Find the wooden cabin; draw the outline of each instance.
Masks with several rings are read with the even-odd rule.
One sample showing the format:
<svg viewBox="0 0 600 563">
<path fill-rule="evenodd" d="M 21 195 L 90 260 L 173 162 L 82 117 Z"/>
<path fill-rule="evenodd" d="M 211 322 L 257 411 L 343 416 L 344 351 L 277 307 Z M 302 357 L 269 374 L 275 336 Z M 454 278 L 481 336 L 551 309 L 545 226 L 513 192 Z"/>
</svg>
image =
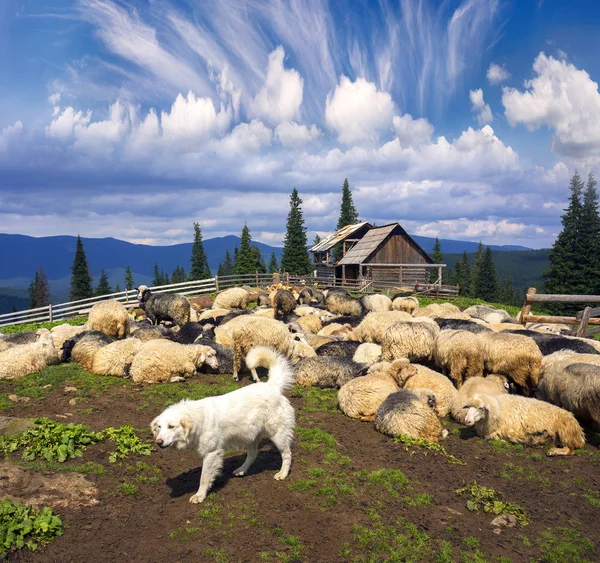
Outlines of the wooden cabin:
<svg viewBox="0 0 600 563">
<path fill-rule="evenodd" d="M 331 235 L 310 249 L 314 256 L 317 278 L 338 278 L 344 281 L 362 279 L 376 281 L 385 285 L 411 285 L 428 283 L 430 266 L 434 262 L 431 258 L 397 222 L 380 227 L 374 227 L 366 221 L 355 225 L 349 225 Z M 338 262 L 333 262 L 330 249 L 338 243 L 343 243 L 343 256 Z"/>
</svg>

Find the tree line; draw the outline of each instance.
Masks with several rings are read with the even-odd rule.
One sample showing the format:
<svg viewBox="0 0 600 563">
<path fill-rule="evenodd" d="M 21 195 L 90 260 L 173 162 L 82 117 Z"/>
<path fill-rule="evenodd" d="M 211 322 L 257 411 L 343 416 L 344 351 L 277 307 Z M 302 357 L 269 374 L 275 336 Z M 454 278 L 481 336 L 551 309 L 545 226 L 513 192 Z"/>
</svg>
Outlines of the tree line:
<svg viewBox="0 0 600 563">
<path fill-rule="evenodd" d="M 569 205 L 562 217 L 562 229 L 550 252 L 550 268 L 544 273 L 545 281 L 544 291 L 550 293 L 600 294 L 600 222 L 596 180 L 591 172 L 585 185 L 576 171 L 571 180 Z M 290 209 L 287 217 L 283 251 L 280 264 L 273 251 L 267 266 L 259 248 L 253 244 L 249 227 L 245 224 L 241 233 L 239 247 L 234 248 L 233 255 L 227 250 L 216 274 L 222 276 L 262 273 L 288 272 L 303 275 L 311 274 L 314 267 L 308 253 L 306 229 L 302 208 L 303 202 L 295 187 L 290 196 Z M 480 243 L 472 263 L 466 252 L 451 270 L 444 272 L 443 282 L 459 286 L 461 295 L 483 299 L 487 301 L 518 305 L 522 303 L 524 292 L 522 288 L 515 288 L 510 274 L 498 278 L 491 248 Z M 152 285 L 156 286 L 210 278 L 212 274 L 203 245 L 203 239 L 200 224 L 195 221 L 190 270 L 187 275 L 183 266 L 179 264 L 170 275 L 154 264 Z M 113 290 L 104 269 L 94 289 L 82 241 L 78 235 L 72 271 L 70 301 L 122 291 L 118 284 Z M 49 283 L 41 264 L 29 288 L 30 307 L 34 308 L 50 304 Z M 336 229 L 359 222 L 359 214 L 354 204 L 348 180 L 344 180 L 342 188 L 340 213 Z M 444 254 L 437 237 L 431 255 L 434 263 L 443 263 Z M 134 286 L 133 275 L 128 264 L 125 274 L 125 290 L 131 290 Z M 572 312 L 578 308 L 557 305 L 547 308 L 556 314 Z M 342 243 L 332 248 L 335 261 L 342 257 Z M 430 273 L 430 283 L 436 282 L 438 274 L 433 268 Z M 320 242 L 318 233 L 312 244 Z"/>
</svg>

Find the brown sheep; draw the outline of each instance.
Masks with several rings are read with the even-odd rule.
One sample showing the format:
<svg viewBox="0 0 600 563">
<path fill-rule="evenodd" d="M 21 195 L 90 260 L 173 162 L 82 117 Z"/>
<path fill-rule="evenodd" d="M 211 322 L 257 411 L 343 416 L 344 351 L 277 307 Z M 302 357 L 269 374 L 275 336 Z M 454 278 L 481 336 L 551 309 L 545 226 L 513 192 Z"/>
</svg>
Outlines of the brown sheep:
<svg viewBox="0 0 600 563">
<path fill-rule="evenodd" d="M 458 390 L 464 381 L 472 377 L 482 377 L 484 366 L 483 343 L 474 333 L 463 330 L 450 330 L 441 330 L 436 338 L 433 357 L 436 365 L 454 381 Z"/>
<path fill-rule="evenodd" d="M 125 338 L 129 333 L 129 316 L 123 304 L 116 300 L 112 299 L 97 303 L 91 308 L 86 325 L 87 330 L 97 330 L 102 332 L 108 336 L 118 339 Z"/>
</svg>

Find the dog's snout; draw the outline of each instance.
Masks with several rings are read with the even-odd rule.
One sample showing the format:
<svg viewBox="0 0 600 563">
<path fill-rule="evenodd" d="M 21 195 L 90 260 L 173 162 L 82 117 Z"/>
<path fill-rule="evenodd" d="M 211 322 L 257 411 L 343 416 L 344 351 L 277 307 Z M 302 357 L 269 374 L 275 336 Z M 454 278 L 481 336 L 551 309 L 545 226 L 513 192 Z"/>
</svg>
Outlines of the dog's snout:
<svg viewBox="0 0 600 563">
<path fill-rule="evenodd" d="M 164 442 L 163 439 L 159 438 L 157 439 L 156 440 L 156 444 L 160 446 L 162 446 Z"/>
</svg>

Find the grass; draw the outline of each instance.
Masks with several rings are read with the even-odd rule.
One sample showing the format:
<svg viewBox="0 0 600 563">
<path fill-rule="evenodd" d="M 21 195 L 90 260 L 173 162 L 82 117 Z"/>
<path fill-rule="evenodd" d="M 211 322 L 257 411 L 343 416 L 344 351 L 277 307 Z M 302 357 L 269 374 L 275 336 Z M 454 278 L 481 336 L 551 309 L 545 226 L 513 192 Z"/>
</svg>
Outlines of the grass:
<svg viewBox="0 0 600 563">
<path fill-rule="evenodd" d="M 406 496 L 402 499 L 404 503 L 410 506 L 431 506 L 433 503 L 433 497 L 429 493 L 423 492 L 425 493 L 418 493 L 411 496 Z"/>
<path fill-rule="evenodd" d="M 12 462 L 17 465 L 37 471 L 45 471 L 71 473 L 75 473 L 95 475 L 107 475 L 107 470 L 100 464 L 92 462 L 88 462 L 81 464 L 63 463 L 44 461 L 29 461 L 15 460 Z"/>
<path fill-rule="evenodd" d="M 337 441 L 334 436 L 316 427 L 301 427 L 297 426 L 295 430 L 300 442 L 301 449 L 308 451 L 313 451 L 319 449 L 328 450 L 337 446 Z"/>
<path fill-rule="evenodd" d="M 137 485 L 133 483 L 125 481 L 119 486 L 119 490 L 124 494 L 128 496 L 136 496 L 139 491 L 139 489 Z"/>
<path fill-rule="evenodd" d="M 364 476 L 369 484 L 374 485 L 385 490 L 391 496 L 395 498 L 399 496 L 399 491 L 404 490 L 408 487 L 409 481 L 402 471 L 395 469 L 379 469 L 369 472 L 363 472 L 359 473 L 359 476 Z"/>
<path fill-rule="evenodd" d="M 591 559 L 587 559 L 588 556 L 592 557 L 595 551 L 595 547 L 592 541 L 581 536 L 580 532 L 576 530 L 564 527 L 560 527 L 555 529 L 548 529 L 541 533 L 538 539 L 538 544 L 543 551 L 543 556 L 540 560 L 546 563 L 587 563 L 596 560 L 595 556 Z"/>
<path fill-rule="evenodd" d="M 137 407 L 140 410 L 153 405 L 167 406 L 183 399 L 189 399 L 198 400 L 207 397 L 221 395 L 235 390 L 239 388 L 238 384 L 232 381 L 231 377 L 227 376 L 223 376 L 219 384 L 207 384 L 200 381 L 189 380 L 182 384 L 175 385 L 171 383 L 161 384 L 156 384 L 149 386 L 139 394 L 146 400 Z"/>
<path fill-rule="evenodd" d="M 440 453 L 447 458 L 448 463 L 459 465 L 467 465 L 456 457 L 448 453 L 442 445 L 437 442 L 430 441 L 422 438 L 417 438 L 407 435 L 400 435 L 394 438 L 394 442 L 405 445 L 406 452 L 410 447 L 417 446 Z"/>
<path fill-rule="evenodd" d="M 338 406 L 337 389 L 333 389 L 313 387 L 305 388 L 301 386 L 295 386 L 292 391 L 291 396 L 297 398 L 304 398 L 303 411 L 308 413 L 317 412 L 324 412 L 336 414 L 340 413 Z"/>
<path fill-rule="evenodd" d="M 551 485 L 551 480 L 545 475 L 549 472 L 543 472 L 538 469 L 530 468 L 525 469 L 525 468 L 519 465 L 508 462 L 500 472 L 501 477 L 507 480 L 513 480 L 514 477 L 523 479 L 530 483 L 534 483 L 543 488 L 549 488 Z"/>
<path fill-rule="evenodd" d="M 587 503 L 596 508 L 600 508 L 600 492 L 597 490 L 588 489 L 586 493 L 585 492 L 583 496 Z"/>
<path fill-rule="evenodd" d="M 0 328 L 0 333 L 9 334 L 20 332 L 26 332 L 35 331 L 41 328 L 51 329 L 56 326 L 63 324 L 68 324 L 74 326 L 81 326 L 87 321 L 87 317 L 79 317 L 75 318 L 50 322 L 31 323 L 6 326 Z"/>
<path fill-rule="evenodd" d="M 527 512 L 519 505 L 501 500 L 504 494 L 493 489 L 482 486 L 474 482 L 469 485 L 455 491 L 459 496 L 468 493 L 470 497 L 466 504 L 467 509 L 472 512 L 478 512 L 481 507 L 484 512 L 498 515 L 505 514 L 514 515 L 519 523 L 524 526 L 530 522 L 530 518 Z"/>
</svg>

